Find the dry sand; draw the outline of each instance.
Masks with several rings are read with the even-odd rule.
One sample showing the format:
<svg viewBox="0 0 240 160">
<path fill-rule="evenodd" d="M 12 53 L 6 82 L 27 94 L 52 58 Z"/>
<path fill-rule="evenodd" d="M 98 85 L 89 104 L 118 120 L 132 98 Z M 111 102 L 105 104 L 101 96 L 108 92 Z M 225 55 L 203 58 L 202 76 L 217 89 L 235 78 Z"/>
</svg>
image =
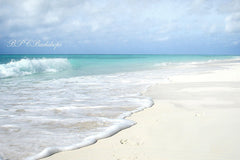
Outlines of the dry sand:
<svg viewBox="0 0 240 160">
<path fill-rule="evenodd" d="M 47 158 L 44 160 L 239 160 L 240 158 L 240 65 L 237 64 L 229 69 L 198 75 L 193 75 L 172 77 L 168 83 L 159 84 L 150 88 L 145 94 L 154 100 L 154 106 L 137 113 L 128 118 L 138 123 L 134 126 L 122 131 L 111 137 L 105 139 L 99 140 L 96 144 L 82 148 L 77 150 L 58 153 Z"/>
</svg>

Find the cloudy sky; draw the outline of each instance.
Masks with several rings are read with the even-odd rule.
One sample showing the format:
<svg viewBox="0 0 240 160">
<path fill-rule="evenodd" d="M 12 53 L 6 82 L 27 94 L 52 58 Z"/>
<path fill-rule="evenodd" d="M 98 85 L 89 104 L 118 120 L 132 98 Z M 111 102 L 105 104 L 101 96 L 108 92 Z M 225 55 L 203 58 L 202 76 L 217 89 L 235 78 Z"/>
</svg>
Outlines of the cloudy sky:
<svg viewBox="0 0 240 160">
<path fill-rule="evenodd" d="M 34 53 L 97 54 L 136 54 L 140 53 L 149 54 L 240 54 L 240 0 L 21 0 L 0 0 L 0 53 Z M 62 44 L 55 48 L 49 46 L 43 46 L 46 44 Z M 32 45 L 28 44 L 33 42 L 39 42 Z M 13 42 L 18 45 L 9 45 Z"/>
</svg>

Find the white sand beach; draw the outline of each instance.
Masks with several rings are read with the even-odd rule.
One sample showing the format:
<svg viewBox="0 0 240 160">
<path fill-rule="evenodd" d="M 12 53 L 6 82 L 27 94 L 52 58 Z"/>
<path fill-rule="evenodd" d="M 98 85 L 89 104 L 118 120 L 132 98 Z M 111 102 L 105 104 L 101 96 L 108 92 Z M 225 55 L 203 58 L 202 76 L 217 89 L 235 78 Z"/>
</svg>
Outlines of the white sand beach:
<svg viewBox="0 0 240 160">
<path fill-rule="evenodd" d="M 215 72 L 201 74 L 182 76 L 176 76 L 169 79 L 169 82 L 158 84 L 149 88 L 145 95 L 153 98 L 154 104 L 152 107 L 140 112 L 133 114 L 129 119 L 137 122 L 137 124 L 114 135 L 108 138 L 99 140 L 97 143 L 80 149 L 58 153 L 44 159 L 45 160 L 240 160 L 240 154 L 239 150 L 240 146 L 240 64 L 235 64 L 227 69 L 219 70 Z"/>
</svg>

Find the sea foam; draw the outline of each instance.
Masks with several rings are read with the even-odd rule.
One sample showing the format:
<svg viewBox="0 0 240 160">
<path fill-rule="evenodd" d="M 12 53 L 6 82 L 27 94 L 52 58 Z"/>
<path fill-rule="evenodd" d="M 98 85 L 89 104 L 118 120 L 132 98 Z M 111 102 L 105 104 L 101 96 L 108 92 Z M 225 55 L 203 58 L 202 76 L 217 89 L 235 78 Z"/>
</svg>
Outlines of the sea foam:
<svg viewBox="0 0 240 160">
<path fill-rule="evenodd" d="M 19 61 L 13 61 L 1 66 L 5 70 L 14 71 L 16 77 L 23 75 L 24 65 L 31 74 L 57 71 L 58 74 L 54 74 L 52 78 L 39 79 L 53 74 L 43 74 L 39 76 L 27 76 L 24 78 L 17 77 L 0 79 L 0 145 L 0 159 L 23 160 L 34 160 L 51 155 L 57 152 L 78 148 L 95 143 L 99 139 L 110 136 L 121 130 L 133 125 L 135 123 L 124 118 L 143 109 L 152 106 L 153 103 L 151 99 L 141 94 L 149 87 L 161 81 L 166 82 L 170 76 L 187 74 L 193 72 L 203 72 L 217 69 L 225 66 L 225 60 L 213 62 L 196 63 L 192 61 L 185 63 L 174 63 L 166 62 L 162 65 L 156 65 L 153 70 L 144 70 L 132 72 L 124 72 L 109 74 L 105 74 L 69 76 L 65 77 L 60 75 L 66 72 L 59 72 L 75 65 L 70 65 L 71 59 L 56 58 L 36 59 L 23 59 Z M 232 60 L 232 63 L 240 62 L 237 60 Z M 76 63 L 83 65 L 82 60 Z M 73 73 L 71 69 L 67 71 Z M 85 68 L 79 68 L 77 71 Z"/>
<path fill-rule="evenodd" d="M 12 60 L 12 61 L 6 64 L 0 64 L 0 78 L 15 77 L 20 76 L 29 75 L 37 73 L 50 72 L 56 72 L 64 70 L 70 67 L 70 64 L 67 59 L 61 58 L 56 58 L 48 59 L 44 58 L 38 59 L 29 59 L 25 58 L 27 59 L 22 59 L 18 61 L 16 61 Z"/>
</svg>

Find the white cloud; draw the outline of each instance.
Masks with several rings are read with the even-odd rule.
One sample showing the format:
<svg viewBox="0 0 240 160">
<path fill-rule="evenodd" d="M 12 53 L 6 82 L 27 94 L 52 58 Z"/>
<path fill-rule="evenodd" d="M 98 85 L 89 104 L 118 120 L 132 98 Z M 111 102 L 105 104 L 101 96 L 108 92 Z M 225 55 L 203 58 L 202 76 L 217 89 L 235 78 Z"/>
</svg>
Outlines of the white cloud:
<svg viewBox="0 0 240 160">
<path fill-rule="evenodd" d="M 213 1 L 211 0 L 192 0 L 194 1 L 190 1 L 189 8 L 190 6 L 189 11 L 192 14 L 196 14 L 205 15 L 210 13 L 214 8 Z"/>
<path fill-rule="evenodd" d="M 227 0 L 223 3 L 221 3 L 221 6 L 220 4 L 217 10 L 221 13 L 226 13 L 224 14 L 229 13 L 235 13 L 240 11 L 240 1 L 238 0 Z"/>
<path fill-rule="evenodd" d="M 44 18 L 44 23 L 47 24 L 54 24 L 60 22 L 60 17 L 57 15 L 51 12 L 49 12 L 49 14 L 48 12 Z"/>
<path fill-rule="evenodd" d="M 226 17 L 225 22 L 226 23 L 225 26 L 225 30 L 228 32 L 240 32 L 240 12 L 238 13 L 231 14 L 231 15 Z"/>
<path fill-rule="evenodd" d="M 207 33 L 213 34 L 218 32 L 218 29 L 216 24 L 204 24 L 203 27 L 203 31 Z"/>
<path fill-rule="evenodd" d="M 227 31 L 237 31 L 239 21 L 232 18 L 227 18 L 225 22 L 223 18 L 218 13 L 213 11 L 214 5 L 219 1 L 203 0 L 186 1 L 178 0 L 171 0 L 167 1 L 159 0 L 108 0 L 54 0 L 50 1 L 46 0 L 24 0 L 22 4 L 17 0 L 0 0 L 0 30 L 1 38 L 38 38 L 40 39 L 46 37 L 51 40 L 60 39 L 66 40 L 74 42 L 81 41 L 88 39 L 92 42 L 95 40 L 104 40 L 108 41 L 125 39 L 130 40 L 151 41 L 151 40 L 162 41 L 167 41 L 169 38 L 174 39 L 178 36 L 186 36 L 184 35 L 194 36 L 202 32 L 202 26 L 207 26 L 204 32 L 209 33 L 219 33 L 221 25 L 223 32 L 225 23 Z M 208 13 L 210 9 L 211 14 Z"/>
<path fill-rule="evenodd" d="M 216 25 L 211 25 L 209 29 L 209 33 L 216 33 L 217 30 Z"/>
</svg>

